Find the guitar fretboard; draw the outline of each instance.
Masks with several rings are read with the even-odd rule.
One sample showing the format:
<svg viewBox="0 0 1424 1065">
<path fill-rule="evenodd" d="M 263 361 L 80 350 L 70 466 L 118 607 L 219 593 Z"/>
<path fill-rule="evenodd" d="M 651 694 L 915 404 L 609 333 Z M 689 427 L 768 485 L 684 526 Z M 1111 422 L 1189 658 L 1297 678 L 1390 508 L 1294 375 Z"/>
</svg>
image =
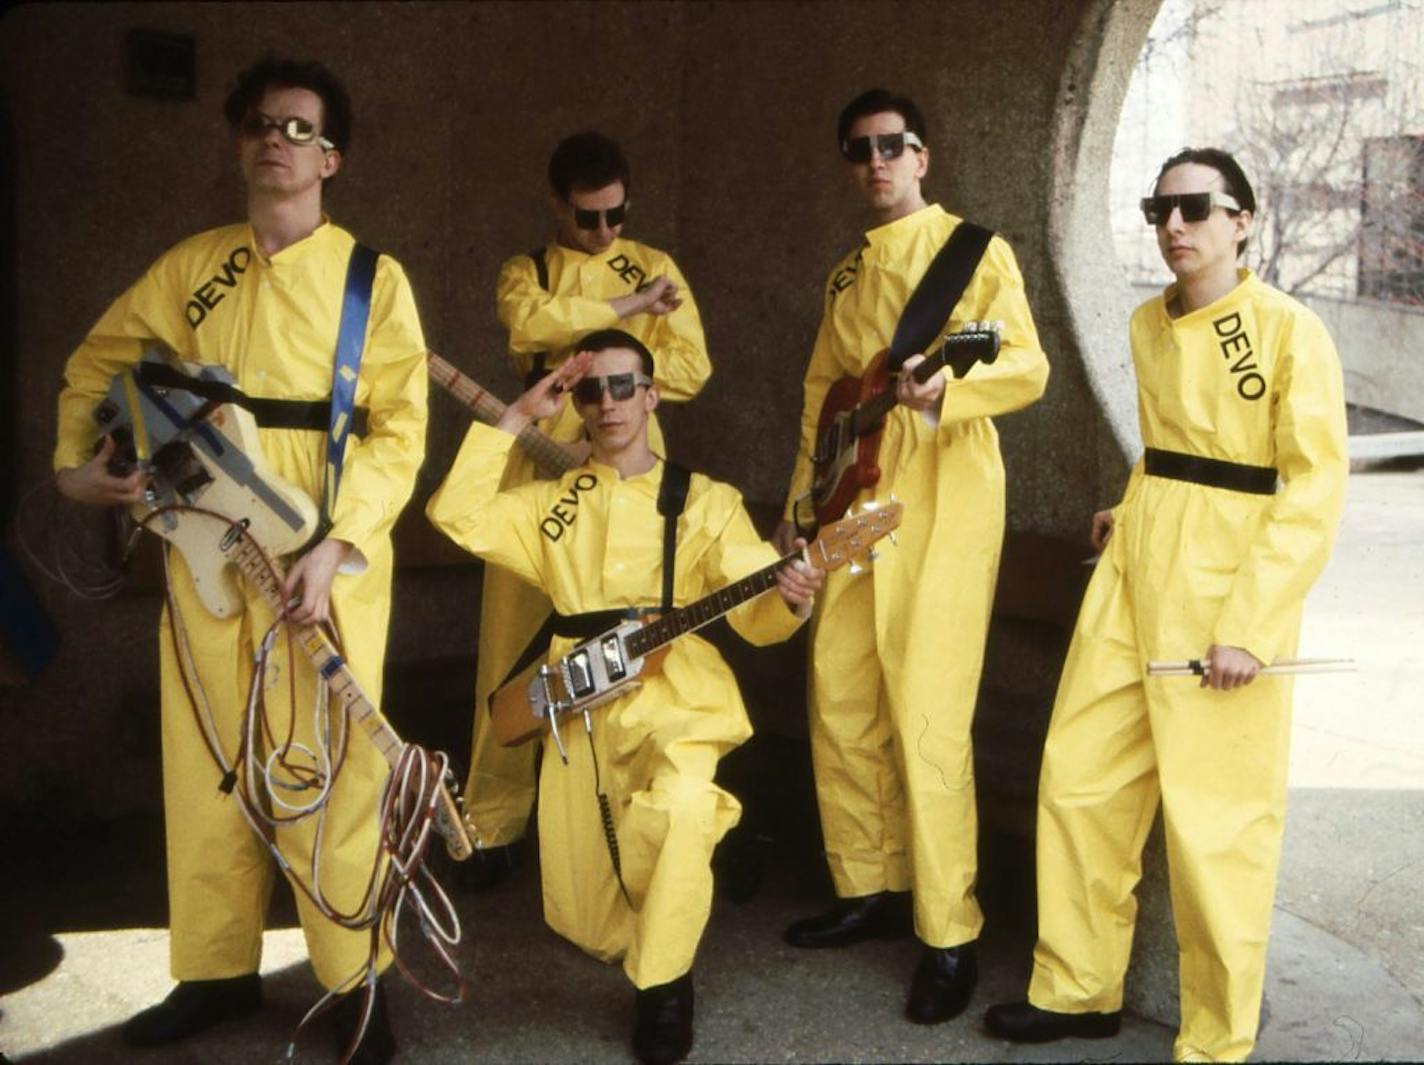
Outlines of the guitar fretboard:
<svg viewBox="0 0 1424 1065">
<path fill-rule="evenodd" d="M 345 661 L 336 651 L 320 628 L 314 625 L 295 626 L 295 639 L 319 674 L 326 680 L 330 693 L 337 697 L 351 720 L 363 730 L 390 765 L 395 766 L 404 745 L 361 690 Z M 284 602 L 280 576 L 268 562 L 254 541 L 245 537 L 227 553 L 241 572 L 262 594 L 274 610 L 281 611 Z"/>
<path fill-rule="evenodd" d="M 710 623 L 739 605 L 775 586 L 777 570 L 799 556 L 801 552 L 793 552 L 768 566 L 666 615 L 631 634 L 626 641 L 627 650 L 634 657 L 641 657 L 683 635 Z"/>
<path fill-rule="evenodd" d="M 495 425 L 507 409 L 506 405 L 435 352 L 427 352 L 428 368 L 433 379 L 472 411 L 479 420 L 490 425 Z M 530 424 L 517 435 L 518 444 L 531 456 L 540 471 L 546 475 L 556 476 L 581 464 L 577 456 Z"/>
<path fill-rule="evenodd" d="M 997 343 L 993 333 L 981 332 L 951 334 L 945 338 L 936 354 L 928 356 L 911 371 L 911 375 L 917 384 L 924 384 L 933 374 L 951 364 L 957 376 L 961 376 L 968 368 L 960 369 L 960 356 L 968 360 L 968 366 L 982 356 L 978 350 L 987 347 L 991 353 L 997 353 Z M 853 431 L 857 436 L 874 427 L 898 402 L 896 390 L 891 386 L 858 406 L 853 414 Z"/>
</svg>

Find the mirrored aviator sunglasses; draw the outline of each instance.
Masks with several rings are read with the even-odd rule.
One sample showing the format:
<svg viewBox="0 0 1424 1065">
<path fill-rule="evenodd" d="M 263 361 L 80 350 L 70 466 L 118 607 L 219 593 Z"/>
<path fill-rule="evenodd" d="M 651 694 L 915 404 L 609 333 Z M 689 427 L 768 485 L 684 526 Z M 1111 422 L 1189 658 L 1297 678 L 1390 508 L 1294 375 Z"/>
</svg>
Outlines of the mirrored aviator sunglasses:
<svg viewBox="0 0 1424 1065">
<path fill-rule="evenodd" d="M 625 202 L 615 207 L 604 210 L 587 209 L 575 207 L 573 209 L 575 224 L 579 229 L 592 231 L 599 229 L 601 217 L 609 229 L 615 228 L 625 221 L 629 203 Z"/>
<path fill-rule="evenodd" d="M 842 142 L 841 149 L 844 158 L 851 163 L 866 163 L 871 160 L 873 151 L 882 160 L 892 160 L 900 157 L 907 146 L 918 150 L 924 147 L 923 143 L 914 132 L 906 130 L 900 132 L 857 137 L 848 139 Z"/>
<path fill-rule="evenodd" d="M 1229 211 L 1238 212 L 1242 209 L 1236 199 L 1225 193 L 1213 191 L 1184 194 L 1146 197 L 1139 202 L 1147 224 L 1153 226 L 1166 225 L 1174 208 L 1179 208 L 1184 222 L 1193 223 L 1204 221 L 1210 214 L 1214 207 L 1219 206 Z"/>
<path fill-rule="evenodd" d="M 310 120 L 297 116 L 290 116 L 280 119 L 274 119 L 257 112 L 252 112 L 243 119 L 239 126 L 239 131 L 243 137 L 251 139 L 261 139 L 269 130 L 276 129 L 288 142 L 298 146 L 309 146 L 315 144 L 326 150 L 333 150 L 335 146 L 330 140 L 318 134 L 316 127 Z"/>
<path fill-rule="evenodd" d="M 588 376 L 581 379 L 572 387 L 573 400 L 581 404 L 592 404 L 600 402 L 605 387 L 614 401 L 623 401 L 632 397 L 639 386 L 649 387 L 653 384 L 652 379 L 641 373 L 620 373 L 604 376 Z"/>
</svg>

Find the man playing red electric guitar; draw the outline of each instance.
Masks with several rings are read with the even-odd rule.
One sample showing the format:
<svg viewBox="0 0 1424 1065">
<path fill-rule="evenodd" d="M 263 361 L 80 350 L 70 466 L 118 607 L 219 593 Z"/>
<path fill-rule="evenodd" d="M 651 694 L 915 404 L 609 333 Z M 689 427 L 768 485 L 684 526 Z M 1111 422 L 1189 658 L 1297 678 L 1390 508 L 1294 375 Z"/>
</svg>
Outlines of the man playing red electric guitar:
<svg viewBox="0 0 1424 1065">
<path fill-rule="evenodd" d="M 787 942 L 799 947 L 840 947 L 867 939 L 909 934 L 910 920 L 925 949 L 907 1000 L 907 1016 L 918 1023 L 938 1023 L 963 1012 L 977 980 L 974 945 L 983 920 L 973 892 L 976 875 L 976 823 L 970 731 L 1004 527 L 1004 475 L 992 416 L 1022 408 L 1042 395 L 1048 374 L 1013 253 L 1001 238 L 991 238 L 956 303 L 950 294 L 934 317 L 941 335 L 975 321 L 1002 321 L 1000 352 L 992 365 L 976 364 L 961 378 L 939 372 L 918 384 L 907 371 L 893 382 L 899 403 L 887 413 L 878 458 L 880 481 L 860 498 L 893 496 L 907 504 L 897 549 L 884 552 L 872 572 L 857 576 L 843 570 L 827 576 L 813 628 L 810 729 L 821 820 L 838 903 L 830 912 L 795 922 L 786 931 Z M 874 89 L 854 99 L 840 115 L 837 135 L 849 178 L 871 208 L 876 224 L 829 275 L 822 321 L 805 378 L 800 447 L 778 544 L 794 537 L 795 504 L 810 488 L 819 414 L 828 389 L 839 377 L 864 375 L 871 361 L 890 344 L 905 305 L 961 219 L 924 200 L 921 189 L 930 159 L 925 121 L 913 101 Z M 913 353 L 902 365 L 910 371 L 924 356 Z"/>
</svg>

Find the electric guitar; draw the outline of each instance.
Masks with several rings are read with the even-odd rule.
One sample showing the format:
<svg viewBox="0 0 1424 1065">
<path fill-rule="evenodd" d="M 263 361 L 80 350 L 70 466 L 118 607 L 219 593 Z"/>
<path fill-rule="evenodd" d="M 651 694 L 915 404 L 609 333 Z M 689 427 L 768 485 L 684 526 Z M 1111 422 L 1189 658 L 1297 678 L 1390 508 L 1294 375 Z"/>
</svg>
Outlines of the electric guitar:
<svg viewBox="0 0 1424 1065">
<path fill-rule="evenodd" d="M 137 523 L 172 543 L 184 556 L 202 603 L 213 615 L 224 618 L 241 613 L 245 606 L 231 563 L 279 612 L 284 608 L 283 572 L 272 558 L 298 550 L 309 540 L 319 521 L 316 506 L 303 490 L 280 479 L 267 468 L 252 414 L 234 403 L 211 401 L 180 388 L 151 384 L 134 366 L 117 373 L 95 415 L 102 430 L 116 441 L 110 471 L 121 476 L 140 468 L 150 475 L 145 500 L 129 508 Z M 362 692 L 346 664 L 320 629 L 310 625 L 297 628 L 296 640 L 347 712 L 393 767 L 405 745 Z M 448 784 L 440 783 L 435 822 L 453 859 L 464 860 L 473 850 Z M 233 386 L 234 378 L 222 367 L 168 360 L 152 347 L 141 360 L 173 366 L 197 379 Z"/>
<path fill-rule="evenodd" d="M 108 471 L 122 477 L 140 468 L 151 475 L 144 500 L 128 508 L 135 521 L 171 543 L 182 553 L 201 601 L 211 614 L 222 619 L 242 613 L 243 601 L 236 577 L 219 551 L 212 521 L 184 511 L 183 507 L 200 507 L 243 523 L 268 552 L 278 556 L 297 551 L 310 540 L 319 522 L 317 507 L 305 492 L 267 471 L 253 415 L 235 404 L 214 402 L 186 390 L 144 380 L 142 363 L 176 368 L 199 381 L 235 388 L 233 377 L 225 368 L 167 359 L 155 345 L 145 350 L 139 365 L 118 372 L 94 415 L 102 432 L 115 440 L 115 450 Z"/>
<path fill-rule="evenodd" d="M 503 746 L 517 746 L 539 735 L 545 727 L 551 728 L 562 752 L 557 721 L 571 714 L 578 714 L 616 698 L 641 682 L 638 676 L 657 667 L 673 640 L 701 628 L 741 604 L 775 587 L 777 570 L 804 556 L 797 550 L 754 573 L 653 621 L 629 620 L 573 648 L 555 664 L 541 667 L 523 692 L 517 683 L 508 684 L 492 696 L 490 710 L 495 736 Z M 803 555 L 817 568 L 830 571 L 852 561 L 899 526 L 904 504 L 896 502 L 883 505 L 867 503 L 861 511 L 821 530 Z"/>
<path fill-rule="evenodd" d="M 473 412 L 479 421 L 494 426 L 508 407 L 434 351 L 427 351 L 428 370 L 433 379 Z M 546 477 L 556 477 L 566 471 L 582 464 L 586 456 L 586 446 L 565 445 L 553 440 L 531 423 L 517 435 L 517 442 L 532 458 L 540 474 Z"/>
<path fill-rule="evenodd" d="M 863 377 L 846 376 L 832 384 L 823 401 L 817 428 L 813 486 L 809 493 L 796 501 L 796 514 L 809 498 L 818 525 L 841 517 L 860 490 L 876 485 L 881 472 L 876 462 L 886 414 L 898 403 L 894 375 L 888 370 L 888 348 L 873 358 Z M 992 364 L 997 358 L 1000 342 L 998 331 L 987 330 L 946 335 L 938 352 L 927 357 L 910 372 L 916 383 L 922 384 L 947 365 L 956 378 L 963 378 L 977 361 Z"/>
</svg>

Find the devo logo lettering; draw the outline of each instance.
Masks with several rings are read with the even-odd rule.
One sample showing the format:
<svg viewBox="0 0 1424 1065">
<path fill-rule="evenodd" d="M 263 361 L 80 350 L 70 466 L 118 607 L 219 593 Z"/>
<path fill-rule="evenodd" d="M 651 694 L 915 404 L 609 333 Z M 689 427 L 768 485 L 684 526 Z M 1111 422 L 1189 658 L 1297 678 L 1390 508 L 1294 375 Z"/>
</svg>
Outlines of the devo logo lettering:
<svg viewBox="0 0 1424 1065">
<path fill-rule="evenodd" d="M 856 258 L 851 264 L 838 270 L 833 276 L 828 286 L 828 300 L 833 301 L 839 293 L 849 287 L 854 281 L 860 267 L 863 252 L 858 252 Z"/>
<path fill-rule="evenodd" d="M 647 286 L 646 273 L 641 267 L 634 263 L 624 254 L 620 253 L 605 261 L 607 265 L 624 280 L 633 284 L 636 291 L 640 291 Z"/>
<path fill-rule="evenodd" d="M 1213 322 L 1213 327 L 1219 339 L 1219 346 L 1223 357 L 1229 364 L 1238 394 L 1243 398 L 1250 401 L 1258 400 L 1266 392 L 1266 382 L 1254 360 L 1253 345 L 1243 326 L 1240 314 L 1235 312 Z"/>
<path fill-rule="evenodd" d="M 556 542 L 560 540 L 566 529 L 572 526 L 576 519 L 580 495 L 596 487 L 598 483 L 597 477 L 591 473 L 581 473 L 571 482 L 565 494 L 560 497 L 551 508 L 548 516 L 540 522 L 540 531 L 545 537 Z"/>
<path fill-rule="evenodd" d="M 225 298 L 226 293 L 218 291 L 217 285 L 231 289 L 236 287 L 239 276 L 244 273 L 250 262 L 252 254 L 250 249 L 242 245 L 232 250 L 220 271 L 195 289 L 185 307 L 185 316 L 191 328 L 195 330 L 205 319 L 209 311 Z"/>
</svg>

